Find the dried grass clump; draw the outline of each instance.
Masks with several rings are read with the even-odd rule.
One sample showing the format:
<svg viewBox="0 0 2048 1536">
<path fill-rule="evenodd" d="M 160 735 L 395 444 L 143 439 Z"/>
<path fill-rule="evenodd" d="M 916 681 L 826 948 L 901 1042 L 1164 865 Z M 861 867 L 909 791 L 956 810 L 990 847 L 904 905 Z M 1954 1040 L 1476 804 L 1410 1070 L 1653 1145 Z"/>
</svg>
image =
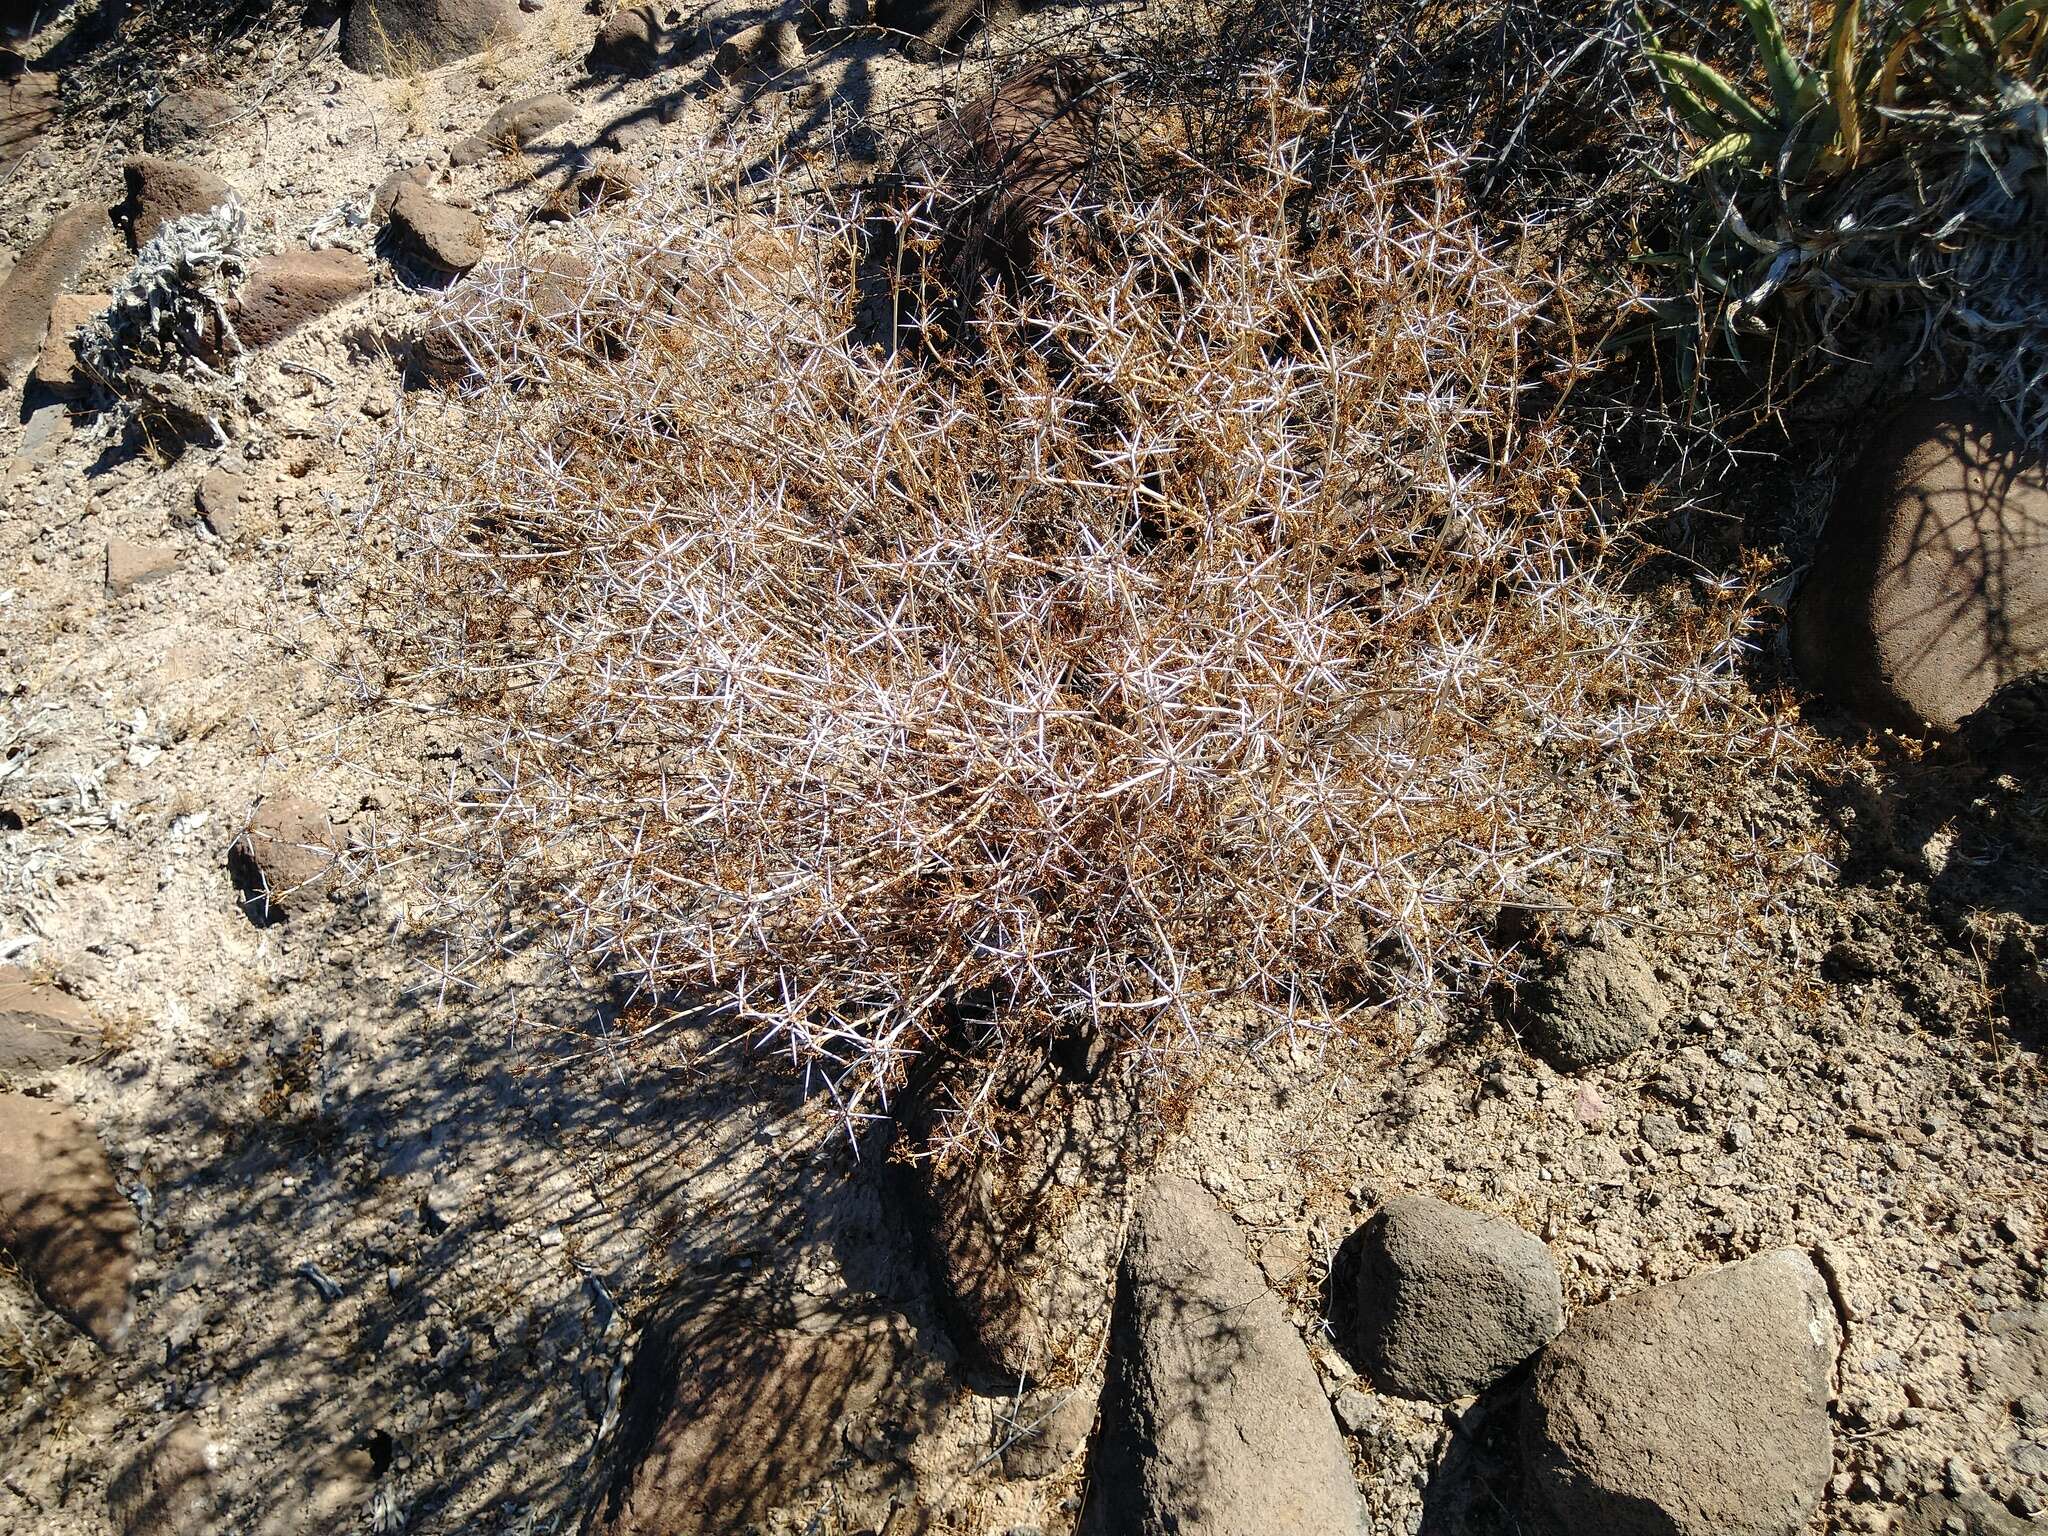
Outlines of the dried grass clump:
<svg viewBox="0 0 2048 1536">
<path fill-rule="evenodd" d="M 1763 748 L 1730 674 L 1744 643 L 1740 604 L 1716 587 L 1684 626 L 1660 625 L 1621 586 L 1632 568 L 1626 529 L 1579 491 L 1587 451 L 1551 407 L 1574 379 L 1546 282 L 1489 249 L 1463 204 L 1464 162 L 1434 143 L 1341 177 L 1307 244 L 1287 203 L 1300 184 L 1296 144 L 1276 134 L 1250 172 L 1159 201 L 1128 195 L 1052 219 L 1033 280 L 982 305 L 970 346 L 919 361 L 862 343 L 861 206 L 741 212 L 698 187 L 657 186 L 606 229 L 578 229 L 588 279 L 575 303 L 536 308 L 515 262 L 455 322 L 475 373 L 456 398 L 409 415 L 382 470 L 381 521 L 397 531 L 385 596 L 398 666 L 468 728 L 465 762 L 435 833 L 443 922 L 477 956 L 542 937 L 654 994 L 709 996 L 745 1037 L 817 1075 L 848 1119 L 877 1113 L 921 1054 L 1104 1038 L 1161 1066 L 1199 1048 L 1254 1044 L 1370 1011 L 1425 1028 L 1458 985 L 1503 974 L 1491 923 L 1500 903 L 1603 907 L 1607 863 L 1637 826 L 1636 776 L 1669 755 L 1701 766 Z M 943 238 L 907 213 L 906 244 Z M 970 1093 L 951 1129 L 976 1129 Z"/>
</svg>

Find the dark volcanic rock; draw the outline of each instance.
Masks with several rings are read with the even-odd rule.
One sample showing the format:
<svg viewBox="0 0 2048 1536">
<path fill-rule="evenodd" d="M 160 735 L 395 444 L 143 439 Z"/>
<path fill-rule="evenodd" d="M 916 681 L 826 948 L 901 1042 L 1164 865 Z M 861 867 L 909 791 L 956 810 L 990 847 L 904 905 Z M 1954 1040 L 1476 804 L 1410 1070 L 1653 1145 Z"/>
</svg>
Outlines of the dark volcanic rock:
<svg viewBox="0 0 2048 1536">
<path fill-rule="evenodd" d="M 492 43 L 516 36 L 520 15 L 515 0 L 354 0 L 343 27 L 340 51 L 345 62 L 358 72 L 378 76 L 405 76 L 435 69 L 479 52 Z"/>
<path fill-rule="evenodd" d="M 266 795 L 253 813 L 245 831 L 230 845 L 228 867 L 252 919 L 262 925 L 305 908 L 324 894 L 331 879 L 337 852 L 337 837 L 325 810 L 296 793 Z"/>
<path fill-rule="evenodd" d="M 1564 1323 L 1559 1273 L 1544 1244 L 1512 1223 L 1430 1198 L 1409 1197 L 1389 1201 L 1364 1228 L 1356 1314 L 1360 1346 L 1372 1381 L 1384 1392 L 1441 1403 L 1479 1393 L 1554 1338 Z"/>
<path fill-rule="evenodd" d="M 91 1129 L 69 1109 L 18 1094 L 0 1094 L 0 1242 L 46 1302 L 110 1352 L 125 1343 L 132 1321 L 131 1291 L 137 1223 L 133 1209 L 115 1186 L 105 1156 Z"/>
<path fill-rule="evenodd" d="M 1609 1536 L 1793 1536 L 1805 1530 L 1833 1469 L 1829 1399 L 1836 1319 L 1823 1280 L 1803 1253 L 1787 1249 L 1605 1302 L 1582 1313 L 1540 1356 L 1522 1399 L 1521 1428 L 1530 1499 L 1561 1531 Z"/>
<path fill-rule="evenodd" d="M 1871 726 L 1947 729 L 1985 702 L 2001 684 L 2048 664 L 2048 469 L 2019 449 L 1994 415 L 1949 402 L 1922 402 L 1910 407 L 1871 437 L 1866 455 L 1841 487 L 1806 581 L 1791 610 L 1790 637 L 1794 661 L 1804 680 Z"/>
<path fill-rule="evenodd" d="M 450 162 L 459 167 L 477 164 L 495 152 L 512 152 L 533 143 L 570 121 L 574 115 L 574 106 L 567 96 L 551 93 L 505 104 L 494 112 L 481 131 L 458 142 L 450 151 Z"/>
<path fill-rule="evenodd" d="M 411 166 L 396 168 L 383 178 L 373 196 L 371 211 L 373 221 L 381 225 L 389 220 L 400 190 L 409 183 L 423 187 L 429 186 L 433 178 L 433 167 L 423 162 Z"/>
<path fill-rule="evenodd" d="M 1120 1267 L 1110 1383 L 1103 1398 L 1103 1425 L 1081 1530 L 1095 1536 L 1359 1536 L 1364 1527 L 1350 1460 L 1305 1345 L 1249 1261 L 1234 1223 L 1199 1186 L 1182 1179 L 1160 1179 L 1137 1205 Z"/>
<path fill-rule="evenodd" d="M 621 1408 L 621 1426 L 585 1536 L 725 1536 L 805 1499 L 828 1481 L 847 1527 L 884 1524 L 890 1499 L 908 1495 L 901 1469 L 885 1449 L 906 1440 L 954 1389 L 949 1371 L 921 1350 L 910 1324 L 888 1311 L 812 1317 L 801 1328 L 772 1320 L 740 1293 L 680 1293 L 662 1305 L 642 1331 Z"/>
<path fill-rule="evenodd" d="M 508 103 L 497 109 L 487 121 L 482 137 L 494 144 L 523 147 L 571 121 L 575 114 L 574 103 L 562 93 L 546 93 Z"/>
<path fill-rule="evenodd" d="M 206 149 L 220 129 L 236 116 L 237 109 L 232 99 L 223 92 L 208 87 L 169 92 L 150 113 L 145 124 L 145 141 L 153 151 L 160 153 L 183 148 Z"/>
<path fill-rule="evenodd" d="M 338 249 L 293 249 L 263 257 L 254 264 L 237 297 L 237 331 L 246 345 L 266 347 L 349 299 L 370 290 L 372 273 L 366 263 L 352 252 Z"/>
<path fill-rule="evenodd" d="M 115 209 L 115 217 L 124 228 L 131 251 L 139 248 L 158 233 L 164 224 L 181 217 L 206 212 L 230 199 L 234 195 L 228 183 L 205 167 L 160 156 L 148 155 L 130 159 L 123 167 L 126 195 L 124 202 Z"/>
<path fill-rule="evenodd" d="M 405 180 L 397 186 L 392 202 L 388 227 L 402 249 L 439 271 L 454 273 L 466 272 L 483 259 L 485 234 L 482 222 L 474 212 L 438 202 L 419 184 Z"/>
<path fill-rule="evenodd" d="M 1628 938 L 1615 934 L 1596 934 L 1589 942 L 1569 948 L 1549 975 L 1526 990 L 1519 1022 L 1528 1045 L 1559 1071 L 1578 1071 L 1619 1060 L 1640 1048 L 1671 1010 L 1649 962 Z"/>
<path fill-rule="evenodd" d="M 586 67 L 592 74 L 614 74 L 632 76 L 651 74 L 660 68 L 667 48 L 666 30 L 654 5 L 642 4 L 628 7 L 614 14 L 599 31 L 586 60 Z"/>
<path fill-rule="evenodd" d="M 19 380 L 39 354 L 56 300 L 111 232 L 105 208 L 95 203 L 78 203 L 57 217 L 32 246 L 21 256 L 0 287 L 0 384 Z"/>
<path fill-rule="evenodd" d="M 1034 8 L 1022 0 L 873 0 L 873 23 L 889 32 L 912 58 L 927 61 L 959 53 L 965 43 L 981 32 L 1007 24 Z"/>
</svg>

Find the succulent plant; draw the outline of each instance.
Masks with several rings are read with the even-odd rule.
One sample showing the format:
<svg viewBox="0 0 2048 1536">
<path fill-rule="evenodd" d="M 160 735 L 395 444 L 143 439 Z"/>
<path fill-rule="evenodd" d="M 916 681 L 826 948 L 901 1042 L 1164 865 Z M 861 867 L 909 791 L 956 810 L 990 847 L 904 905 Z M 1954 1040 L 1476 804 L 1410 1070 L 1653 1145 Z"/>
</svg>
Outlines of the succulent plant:
<svg viewBox="0 0 2048 1536">
<path fill-rule="evenodd" d="M 2033 435 L 2048 437 L 2048 411 L 2026 399 L 2034 363 L 2013 361 L 2016 349 L 2039 354 L 2048 312 L 2036 279 L 2048 157 L 2048 102 L 2043 99 L 2048 0 L 2019 0 L 1993 12 L 1973 0 L 1913 0 L 1879 7 L 1851 0 L 1832 11 L 1820 60 L 1803 60 L 1790 44 L 1774 0 L 1737 0 L 1756 48 L 1757 68 L 1747 86 L 1697 56 L 1667 48 L 1642 12 L 1637 19 L 1646 57 L 1679 125 L 1696 146 L 1684 172 L 1699 193 L 1671 248 L 1642 258 L 1683 274 L 1686 289 L 1649 303 L 1657 329 L 1678 338 L 1681 376 L 1696 370 L 1700 348 L 1717 338 L 1739 356 L 1744 336 L 1782 333 L 1879 362 L 1888 351 L 2007 381 L 1993 390 Z"/>
</svg>

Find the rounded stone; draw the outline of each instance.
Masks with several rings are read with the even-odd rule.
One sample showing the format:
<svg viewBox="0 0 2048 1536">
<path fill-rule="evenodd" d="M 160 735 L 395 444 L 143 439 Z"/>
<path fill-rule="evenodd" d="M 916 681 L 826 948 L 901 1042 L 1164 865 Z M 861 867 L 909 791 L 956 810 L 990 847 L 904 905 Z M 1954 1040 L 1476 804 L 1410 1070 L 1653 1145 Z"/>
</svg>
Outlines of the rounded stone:
<svg viewBox="0 0 2048 1536">
<path fill-rule="evenodd" d="M 1563 1327 L 1562 1281 L 1545 1245 L 1511 1222 L 1424 1196 L 1389 1200 L 1364 1228 L 1356 1306 L 1357 1341 L 1372 1381 L 1384 1393 L 1442 1403 L 1480 1393 L 1548 1343 Z"/>
<path fill-rule="evenodd" d="M 1603 935 L 1567 952 L 1552 974 L 1527 989 L 1520 1024 L 1525 1041 L 1558 1071 L 1578 1071 L 1619 1060 L 1640 1048 L 1671 1010 L 1648 960 L 1630 941 L 1617 935 Z"/>
<path fill-rule="evenodd" d="M 1121 1260 L 1110 1374 L 1082 1531 L 1135 1536 L 1361 1536 L 1365 1528 L 1348 1452 L 1301 1337 L 1251 1263 L 1238 1228 L 1201 1186 L 1180 1178 L 1162 1178 L 1137 1202 Z"/>
<path fill-rule="evenodd" d="M 1788 1248 L 1589 1308 L 1541 1353 L 1525 1391 L 1519 1420 L 1530 1500 L 1560 1531 L 1618 1536 L 1793 1536 L 1804 1531 L 1834 1469 L 1828 1399 L 1836 1320 L 1823 1280 L 1805 1254 Z"/>
<path fill-rule="evenodd" d="M 233 99 L 221 91 L 204 86 L 167 93 L 150 112 L 145 124 L 145 140 L 152 149 L 160 152 L 188 146 L 203 147 L 209 144 L 217 133 L 236 117 L 237 109 Z"/>
<path fill-rule="evenodd" d="M 594 74 L 644 75 L 659 68 L 667 42 L 665 29 L 655 6 L 643 4 L 631 6 L 614 14 L 599 31 L 586 59 L 586 68 Z"/>
<path fill-rule="evenodd" d="M 252 814 L 246 830 L 232 842 L 228 856 L 229 871 L 252 919 L 264 926 L 324 895 L 330 883 L 338 851 L 336 833 L 323 808 L 302 796 L 290 792 L 265 796 Z"/>
<path fill-rule="evenodd" d="M 351 6 L 341 34 L 340 51 L 344 61 L 355 71 L 375 76 L 408 76 L 433 69 L 480 52 L 497 42 L 510 40 L 519 30 L 519 10 L 513 0 L 358 0 Z"/>
<path fill-rule="evenodd" d="M 388 226 L 395 240 L 409 253 L 442 272 L 464 273 L 483 260 L 485 233 L 481 219 L 470 210 L 438 202 L 418 183 L 406 180 L 399 185 L 393 199 Z"/>
<path fill-rule="evenodd" d="M 174 219 L 206 212 L 230 200 L 234 195 L 228 183 L 205 167 L 160 156 L 146 155 L 132 158 L 123 165 L 126 198 L 114 213 L 126 231 L 129 248 L 138 250 Z"/>
</svg>

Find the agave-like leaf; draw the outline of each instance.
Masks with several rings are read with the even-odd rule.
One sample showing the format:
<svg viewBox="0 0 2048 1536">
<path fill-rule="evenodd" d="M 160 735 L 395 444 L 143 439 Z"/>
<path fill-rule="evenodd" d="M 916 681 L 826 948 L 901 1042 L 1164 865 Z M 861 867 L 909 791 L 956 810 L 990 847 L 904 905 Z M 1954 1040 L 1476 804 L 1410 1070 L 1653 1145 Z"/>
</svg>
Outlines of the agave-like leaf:
<svg viewBox="0 0 2048 1536">
<path fill-rule="evenodd" d="M 1873 105 L 1882 113 L 1892 110 L 1897 104 L 1903 64 L 1908 52 L 1920 36 L 1921 24 L 1917 19 L 1891 45 L 1885 55 L 1872 96 Z"/>
<path fill-rule="evenodd" d="M 2048 14 L 2048 0 L 2014 0 L 1996 14 L 1989 26 L 1992 41 L 2001 48 L 2032 19 Z"/>
<path fill-rule="evenodd" d="M 1820 89 L 1819 76 L 1800 61 L 1788 44 L 1773 0 L 1737 0 L 1747 19 L 1773 93 L 1780 119 L 1786 122 L 1810 110 L 1818 102 Z"/>
<path fill-rule="evenodd" d="M 1751 170 L 1763 170 L 1775 162 L 1782 144 L 1782 135 L 1754 130 L 1744 130 L 1726 134 L 1693 159 L 1688 167 L 1687 175 L 1691 176 L 1713 167 L 1732 164 Z"/>
<path fill-rule="evenodd" d="M 1829 95 L 1837 117 L 1837 127 L 1833 142 L 1823 156 L 1837 157 L 1841 168 L 1854 168 L 1861 154 L 1860 105 L 1856 75 L 1861 0 L 1845 0 L 1836 14 L 1830 37 L 1828 64 Z M 2039 3 L 2039 0 L 2023 0 L 2023 3 Z"/>
<path fill-rule="evenodd" d="M 1731 131 L 1753 130 L 1771 133 L 1777 126 L 1715 68 L 1692 56 L 1658 49 L 1646 49 L 1646 55 L 1657 69 L 1668 100 L 1697 134 L 1717 139 Z"/>
</svg>

